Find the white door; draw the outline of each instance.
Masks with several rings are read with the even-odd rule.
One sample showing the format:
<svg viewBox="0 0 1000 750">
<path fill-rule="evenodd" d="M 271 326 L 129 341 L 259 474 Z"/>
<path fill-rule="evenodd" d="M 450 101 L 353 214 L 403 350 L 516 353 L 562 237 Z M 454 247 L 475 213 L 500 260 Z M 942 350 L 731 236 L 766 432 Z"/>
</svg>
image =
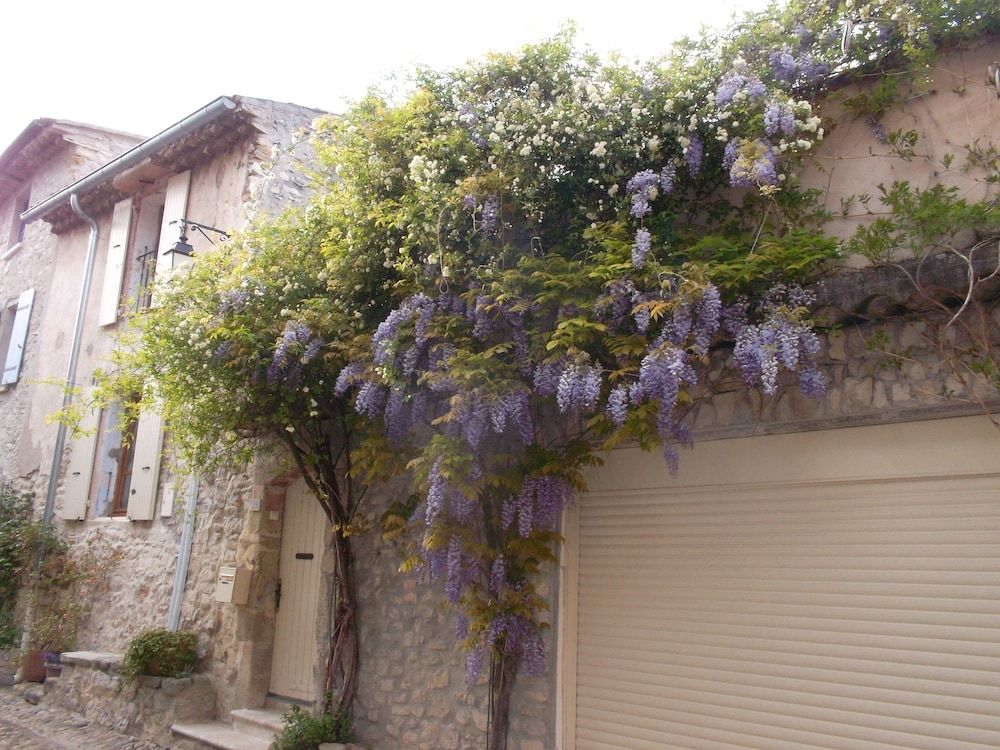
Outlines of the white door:
<svg viewBox="0 0 1000 750">
<path fill-rule="evenodd" d="M 983 417 L 707 442 L 682 456 L 680 476 L 671 479 L 658 456 L 627 450 L 616 452 L 592 483 L 567 528 L 569 569 L 564 614 L 564 740 L 559 750 L 749 750 L 986 750 L 1000 747 L 1000 436 Z"/>
<path fill-rule="evenodd" d="M 287 488 L 282 528 L 282 541 L 279 566 L 280 592 L 276 617 L 270 688 L 272 694 L 310 702 L 316 699 L 316 669 L 318 662 L 317 620 L 320 589 L 322 584 L 321 567 L 327 519 L 319 503 L 301 479 Z"/>
</svg>

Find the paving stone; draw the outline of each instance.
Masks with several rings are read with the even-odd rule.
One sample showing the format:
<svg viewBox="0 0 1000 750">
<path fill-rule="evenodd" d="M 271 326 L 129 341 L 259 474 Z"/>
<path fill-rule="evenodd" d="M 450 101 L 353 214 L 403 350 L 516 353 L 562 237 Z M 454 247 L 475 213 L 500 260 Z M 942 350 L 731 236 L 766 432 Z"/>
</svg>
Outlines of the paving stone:
<svg viewBox="0 0 1000 750">
<path fill-rule="evenodd" d="M 15 691 L 8 687 L 0 687 L 0 750 L 165 750 L 161 746 L 100 727 L 73 713 L 59 709 L 32 704 L 26 701 L 32 690 Z"/>
</svg>

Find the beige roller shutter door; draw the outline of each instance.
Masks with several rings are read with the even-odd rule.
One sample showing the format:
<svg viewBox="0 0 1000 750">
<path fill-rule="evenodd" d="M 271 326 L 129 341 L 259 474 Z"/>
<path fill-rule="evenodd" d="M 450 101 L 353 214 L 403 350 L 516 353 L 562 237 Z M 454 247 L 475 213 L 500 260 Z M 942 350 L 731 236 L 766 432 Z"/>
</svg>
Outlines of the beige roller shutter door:
<svg viewBox="0 0 1000 750">
<path fill-rule="evenodd" d="M 682 475 L 672 480 L 656 456 L 622 450 L 595 479 L 568 526 L 568 560 L 578 559 L 566 602 L 579 601 L 563 618 L 575 632 L 565 633 L 563 750 L 686 748 L 786 750 L 802 748 L 944 750 L 1000 748 L 1000 436 L 984 419 L 971 418 L 704 443 L 682 459 Z"/>
</svg>

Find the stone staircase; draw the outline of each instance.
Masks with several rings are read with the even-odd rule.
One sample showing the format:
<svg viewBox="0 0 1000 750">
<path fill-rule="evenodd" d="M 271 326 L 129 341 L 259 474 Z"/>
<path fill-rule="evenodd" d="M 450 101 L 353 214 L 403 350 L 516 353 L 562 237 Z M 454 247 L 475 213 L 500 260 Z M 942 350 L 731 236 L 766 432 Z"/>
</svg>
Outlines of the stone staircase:
<svg viewBox="0 0 1000 750">
<path fill-rule="evenodd" d="M 268 750 L 275 736 L 282 728 L 281 715 L 287 707 L 281 704 L 271 703 L 263 708 L 234 710 L 230 712 L 231 723 L 227 724 L 220 721 L 174 724 L 171 728 L 175 735 L 188 741 L 187 746 L 194 748 L 205 747 L 220 750 Z"/>
</svg>

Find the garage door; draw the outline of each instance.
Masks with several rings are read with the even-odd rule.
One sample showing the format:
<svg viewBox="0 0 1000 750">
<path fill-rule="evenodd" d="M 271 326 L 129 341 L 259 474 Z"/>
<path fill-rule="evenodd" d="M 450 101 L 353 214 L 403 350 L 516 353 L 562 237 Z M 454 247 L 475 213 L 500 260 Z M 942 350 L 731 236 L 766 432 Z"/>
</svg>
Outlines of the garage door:
<svg viewBox="0 0 1000 750">
<path fill-rule="evenodd" d="M 635 451 L 618 451 L 594 479 L 568 522 L 562 632 L 562 749 L 664 748 L 799 750 L 803 748 L 945 750 L 1000 748 L 1000 436 L 983 417 L 709 442 L 682 456 L 681 476 L 670 478 L 659 457 Z"/>
</svg>

